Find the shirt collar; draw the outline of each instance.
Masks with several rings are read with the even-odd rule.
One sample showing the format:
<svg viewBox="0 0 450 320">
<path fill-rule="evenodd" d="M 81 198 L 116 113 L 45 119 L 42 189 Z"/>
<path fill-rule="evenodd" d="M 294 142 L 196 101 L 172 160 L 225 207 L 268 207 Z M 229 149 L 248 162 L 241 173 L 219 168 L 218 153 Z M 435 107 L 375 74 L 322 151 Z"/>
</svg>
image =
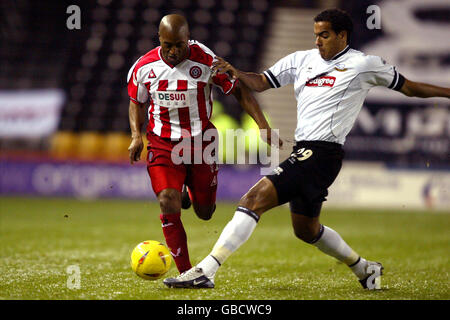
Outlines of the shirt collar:
<svg viewBox="0 0 450 320">
<path fill-rule="evenodd" d="M 334 60 L 337 60 L 339 58 L 347 52 L 348 52 L 350 48 L 348 44 L 342 51 L 338 53 L 333 57 L 328 61 Z"/>
<path fill-rule="evenodd" d="M 161 52 L 161 47 L 160 45 L 158 53 L 160 57 L 169 67 L 173 69 L 175 66 L 173 65 L 169 62 L 165 60 Z M 191 49 L 189 44 L 188 46 L 188 50 L 185 56 L 177 65 L 182 63 L 185 60 L 189 58 L 190 58 L 191 54 Z"/>
</svg>

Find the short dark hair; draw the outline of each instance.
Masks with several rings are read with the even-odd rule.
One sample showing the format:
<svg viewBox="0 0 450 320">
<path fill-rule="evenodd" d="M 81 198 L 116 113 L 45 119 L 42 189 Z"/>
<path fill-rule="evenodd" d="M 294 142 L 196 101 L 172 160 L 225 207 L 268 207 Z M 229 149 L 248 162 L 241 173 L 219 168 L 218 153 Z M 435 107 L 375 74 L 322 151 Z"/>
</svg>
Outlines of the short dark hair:
<svg viewBox="0 0 450 320">
<path fill-rule="evenodd" d="M 330 22 L 332 30 L 337 34 L 344 30 L 347 31 L 347 44 L 350 40 L 350 37 L 353 30 L 353 23 L 348 13 L 343 10 L 339 9 L 328 9 L 323 11 L 317 15 L 314 19 L 315 22 L 325 21 L 326 22 Z"/>
</svg>

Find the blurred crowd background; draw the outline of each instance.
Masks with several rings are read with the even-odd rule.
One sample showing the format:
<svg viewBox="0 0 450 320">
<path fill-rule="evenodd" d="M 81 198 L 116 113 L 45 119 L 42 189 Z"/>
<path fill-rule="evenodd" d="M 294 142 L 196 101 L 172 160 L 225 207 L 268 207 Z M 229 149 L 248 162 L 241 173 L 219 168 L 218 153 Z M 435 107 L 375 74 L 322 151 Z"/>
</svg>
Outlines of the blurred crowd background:
<svg viewBox="0 0 450 320">
<path fill-rule="evenodd" d="M 159 45 L 157 33 L 160 19 L 168 13 L 180 13 L 186 16 L 190 25 L 191 38 L 201 42 L 242 70 L 261 72 L 290 52 L 314 48 L 313 17 L 325 8 L 338 7 L 349 12 L 355 25 L 351 46 L 370 54 L 380 55 L 409 79 L 450 87 L 450 33 L 449 29 L 450 3 L 444 0 L 421 1 L 413 0 L 356 1 L 324 0 L 150 0 L 44 1 L 2 0 L 0 4 L 0 161 L 22 161 L 26 159 L 81 160 L 115 162 L 126 162 L 128 158 L 129 131 L 126 80 L 128 70 L 139 57 Z M 398 93 L 382 89 L 371 92 L 346 143 L 346 159 L 357 161 L 376 161 L 395 167 L 449 170 L 450 124 L 449 102 L 445 99 L 406 99 Z M 279 128 L 283 138 L 292 141 L 296 120 L 296 110 L 292 86 L 278 90 L 272 90 L 256 96 L 273 127 Z M 216 91 L 212 122 L 221 130 L 229 128 L 254 128 L 254 122 L 245 115 L 235 100 Z M 67 12 L 70 5 L 79 6 L 81 15 L 80 29 L 68 29 L 68 20 L 73 11 Z M 368 21 L 379 8 L 380 28 L 372 28 Z M 279 155 L 284 158 L 289 152 L 289 146 Z"/>
</svg>

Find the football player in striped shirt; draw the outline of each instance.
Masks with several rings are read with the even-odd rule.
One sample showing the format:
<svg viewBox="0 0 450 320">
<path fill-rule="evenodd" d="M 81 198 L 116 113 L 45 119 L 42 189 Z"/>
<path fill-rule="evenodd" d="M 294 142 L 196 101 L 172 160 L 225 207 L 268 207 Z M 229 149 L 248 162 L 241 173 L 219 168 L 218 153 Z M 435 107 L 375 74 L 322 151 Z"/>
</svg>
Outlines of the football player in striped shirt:
<svg viewBox="0 0 450 320">
<path fill-rule="evenodd" d="M 289 202 L 294 233 L 300 239 L 349 266 L 364 288 L 377 289 L 383 269 L 381 263 L 366 260 L 353 250 L 334 229 L 320 224 L 319 219 L 322 204 L 328 194 L 328 188 L 336 178 L 340 170 L 344 153 L 342 148 L 346 136 L 351 129 L 368 92 L 372 87 L 383 86 L 408 96 L 423 97 L 450 97 L 450 89 L 408 80 L 393 67 L 377 56 L 371 56 L 350 48 L 348 43 L 353 27 L 352 22 L 347 13 L 337 9 L 326 10 L 315 17 L 314 29 L 316 49 L 295 52 L 281 59 L 273 66 L 261 74 L 240 71 L 219 57 L 215 67 L 219 74 L 227 72 L 253 90 L 258 92 L 293 84 L 297 101 L 297 127 L 295 131 L 296 144 L 290 157 L 276 168 L 273 173 L 261 179 L 242 197 L 232 220 L 227 224 L 210 254 L 196 266 L 178 277 L 165 279 L 164 283 L 170 287 L 187 287 L 210 288 L 214 287 L 214 277 L 220 265 L 250 237 L 262 214 L 272 208 Z"/>
<path fill-rule="evenodd" d="M 177 13 L 162 17 L 159 28 L 160 46 L 148 52 L 137 60 L 128 73 L 129 117 L 132 139 L 129 150 L 131 164 L 139 159 L 144 146 L 141 134 L 141 128 L 144 122 L 145 112 L 148 116 L 147 137 L 148 141 L 147 168 L 153 190 L 157 196 L 161 210 L 160 218 L 165 238 L 180 274 L 191 268 L 187 244 L 187 236 L 181 220 L 182 196 L 182 187 L 188 185 L 189 198 L 186 193 L 183 200 L 192 200 L 194 210 L 199 218 L 209 221 L 215 209 L 218 167 L 215 160 L 217 155 L 211 154 L 209 163 L 203 156 L 206 147 L 213 143 L 218 144 L 217 139 L 212 141 L 203 141 L 202 136 L 206 131 L 216 133 L 218 132 L 210 121 L 213 106 L 212 87 L 216 86 L 226 95 L 233 94 L 244 110 L 250 114 L 260 128 L 270 133 L 270 127 L 249 89 L 244 85 L 224 74 L 214 74 L 211 69 L 215 55 L 211 50 L 199 42 L 189 40 L 189 27 L 185 18 Z M 190 149 L 182 151 L 190 154 L 189 161 L 175 163 L 172 157 L 178 144 L 186 139 L 190 140 Z M 261 135 L 270 145 L 272 135 Z M 198 136 L 201 140 L 199 149 L 194 141 Z M 200 161 L 195 162 L 196 156 L 200 156 Z M 283 143 L 278 139 L 277 145 Z M 215 147 L 209 150 L 219 150 Z"/>
</svg>

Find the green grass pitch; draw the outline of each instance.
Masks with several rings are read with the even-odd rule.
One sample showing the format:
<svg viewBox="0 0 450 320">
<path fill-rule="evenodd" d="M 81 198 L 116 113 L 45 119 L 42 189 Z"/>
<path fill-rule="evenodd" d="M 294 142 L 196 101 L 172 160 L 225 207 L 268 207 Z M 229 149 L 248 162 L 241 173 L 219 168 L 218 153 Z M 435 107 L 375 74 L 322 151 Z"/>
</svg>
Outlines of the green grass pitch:
<svg viewBox="0 0 450 320">
<path fill-rule="evenodd" d="M 189 300 L 315 300 L 331 299 L 388 300 L 446 300 L 450 299 L 449 272 L 450 217 L 449 213 L 360 210 L 335 210 L 323 208 L 321 222 L 338 231 L 352 248 L 366 258 L 382 262 L 386 268 L 382 281 L 382 290 L 365 292 L 347 267 L 294 237 L 290 222 L 290 216 L 287 206 L 271 210 L 262 217 L 252 236 L 220 269 L 215 278 L 216 288 L 207 290 L 183 289 L 170 289 L 163 286 L 162 279 L 155 281 L 143 281 L 132 272 L 129 262 L 131 250 L 141 241 L 152 239 L 164 242 L 159 219 L 159 206 L 156 202 L 107 200 L 83 201 L 68 199 L 13 198 L 3 197 L 0 201 L 0 233 L 1 241 L 0 260 L 0 299 L 52 299 Z M 210 221 L 199 220 L 191 209 L 183 212 L 181 216 L 187 232 L 192 264 L 198 263 L 210 251 L 226 223 L 232 218 L 236 204 L 219 203 L 215 214 Z M 69 289 L 67 284 L 70 276 L 66 269 L 73 264 L 80 268 L 80 289 Z M 166 276 L 177 276 L 177 271 L 174 263 Z"/>
</svg>

